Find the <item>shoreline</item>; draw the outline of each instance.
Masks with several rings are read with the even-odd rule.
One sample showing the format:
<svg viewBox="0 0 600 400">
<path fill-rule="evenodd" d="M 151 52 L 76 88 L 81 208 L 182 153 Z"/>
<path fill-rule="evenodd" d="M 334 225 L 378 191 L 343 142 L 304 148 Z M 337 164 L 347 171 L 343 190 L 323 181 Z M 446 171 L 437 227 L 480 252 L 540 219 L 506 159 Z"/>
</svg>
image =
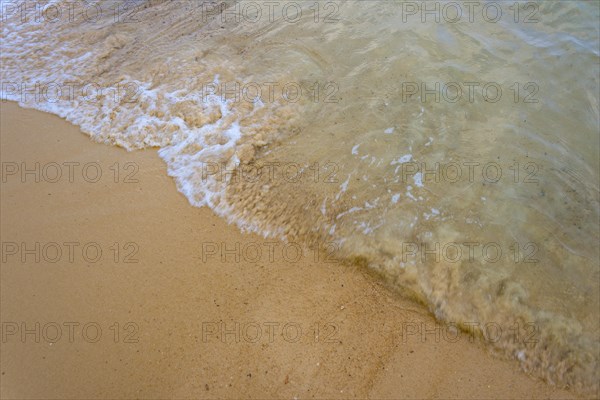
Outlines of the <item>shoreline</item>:
<svg viewBox="0 0 600 400">
<path fill-rule="evenodd" d="M 243 234 L 206 208 L 193 208 L 166 172 L 166 166 L 154 149 L 133 152 L 93 142 L 77 128 L 56 116 L 1 101 L 2 217 L 1 316 L 3 327 L 0 396 L 6 398 L 260 398 L 562 398 L 581 398 L 573 392 L 557 389 L 520 371 L 516 362 L 494 358 L 482 344 L 465 338 L 454 342 L 413 329 L 442 330 L 425 308 L 392 292 L 366 272 L 307 253 L 296 259 L 286 258 L 283 247 L 253 234 Z M 260 248 L 263 252 L 260 258 L 247 252 Z M 274 246 L 274 258 L 264 256 Z"/>
</svg>

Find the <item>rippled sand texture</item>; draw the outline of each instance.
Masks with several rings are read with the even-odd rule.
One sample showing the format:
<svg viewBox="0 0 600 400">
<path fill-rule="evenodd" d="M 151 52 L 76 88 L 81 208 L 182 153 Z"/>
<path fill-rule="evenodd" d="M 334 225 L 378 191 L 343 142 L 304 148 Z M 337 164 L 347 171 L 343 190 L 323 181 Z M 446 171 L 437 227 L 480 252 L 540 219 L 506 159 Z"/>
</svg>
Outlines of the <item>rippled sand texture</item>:
<svg viewBox="0 0 600 400">
<path fill-rule="evenodd" d="M 342 2 L 315 17 L 313 2 L 300 2 L 304 16 L 294 24 L 281 18 L 281 10 L 272 23 L 265 15 L 257 22 L 209 15 L 202 2 L 141 1 L 135 21 L 115 23 L 114 12 L 106 11 L 94 24 L 81 19 L 56 24 L 24 22 L 19 14 L 7 15 L 2 25 L 2 83 L 94 82 L 101 87 L 134 88 L 116 98 L 110 91 L 90 102 L 79 96 L 55 102 L 22 99 L 12 85 L 3 96 L 64 117 L 78 125 L 95 140 L 132 149 L 156 146 L 181 190 L 195 206 L 207 205 L 242 228 L 278 238 L 338 243 L 335 255 L 376 269 L 394 287 L 426 303 L 438 318 L 465 327 L 498 326 L 503 333 L 498 340 L 487 340 L 505 356 L 518 358 L 524 369 L 557 384 L 587 391 L 598 391 L 599 367 L 599 204 L 598 3 L 575 2 L 541 3 L 533 23 L 516 22 L 511 14 L 492 24 L 479 17 L 454 23 L 422 23 L 419 15 L 407 17 L 405 6 L 398 2 Z M 223 101 L 222 96 L 206 94 L 207 83 L 278 83 L 273 99 Z M 467 92 L 456 102 L 408 93 L 407 82 L 434 86 L 434 82 L 478 83 L 470 100 Z M 223 163 L 220 169 L 231 171 L 238 165 L 292 165 L 304 171 L 298 180 L 285 178 L 281 170 L 248 180 L 239 174 L 213 174 L 206 163 Z M 481 87 L 491 81 L 503 90 L 497 102 L 485 101 Z M 292 82 L 306 93 L 296 102 L 281 95 L 281 87 Z M 437 162 L 445 173 L 432 174 Z M 229 12 L 240 6 L 227 2 Z M 101 2 L 104 11 L 114 3 Z M 55 1 L 58 8 L 68 2 Z"/>
</svg>

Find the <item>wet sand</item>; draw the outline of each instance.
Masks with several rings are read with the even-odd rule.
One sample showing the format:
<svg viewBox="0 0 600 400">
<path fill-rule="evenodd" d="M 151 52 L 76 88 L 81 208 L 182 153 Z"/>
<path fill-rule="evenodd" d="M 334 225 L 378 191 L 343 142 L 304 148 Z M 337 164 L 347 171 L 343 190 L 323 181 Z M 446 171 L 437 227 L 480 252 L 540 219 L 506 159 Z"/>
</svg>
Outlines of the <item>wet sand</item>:
<svg viewBox="0 0 600 400">
<path fill-rule="evenodd" d="M 193 208 L 178 191 L 154 149 L 131 153 L 93 142 L 77 128 L 55 116 L 21 108 L 7 101 L 1 105 L 1 155 L 3 174 L 1 197 L 1 234 L 2 238 L 1 295 L 2 344 L 0 397 L 5 398 L 509 398 L 577 398 L 576 394 L 554 388 L 521 372 L 514 361 L 497 359 L 465 332 L 456 340 L 448 339 L 454 332 L 438 326 L 426 309 L 388 290 L 360 268 L 334 263 L 307 251 L 297 262 L 292 249 L 285 258 L 282 245 L 240 232 L 205 208 Z M 28 169 L 39 163 L 39 181 L 34 173 L 20 175 L 23 161 Z M 62 177 L 57 178 L 55 164 L 61 165 Z M 223 261 L 218 254 L 224 245 L 227 250 Z M 256 247 L 264 250 L 257 260 Z M 273 247 L 273 259 L 266 254 Z"/>
</svg>

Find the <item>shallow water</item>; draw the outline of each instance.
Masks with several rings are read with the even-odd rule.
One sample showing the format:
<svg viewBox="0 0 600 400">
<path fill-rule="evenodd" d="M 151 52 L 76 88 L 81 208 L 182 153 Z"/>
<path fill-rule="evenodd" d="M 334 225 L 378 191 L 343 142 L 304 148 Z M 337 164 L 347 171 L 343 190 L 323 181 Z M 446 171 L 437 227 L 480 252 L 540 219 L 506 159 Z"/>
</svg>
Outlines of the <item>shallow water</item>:
<svg viewBox="0 0 600 400">
<path fill-rule="evenodd" d="M 519 360 L 524 369 L 557 384 L 596 392 L 599 375 L 600 294 L 599 217 L 599 35 L 600 5 L 594 2 L 500 3 L 435 3 L 390 1 L 179 2 L 152 1 L 80 3 L 52 1 L 19 9 L 20 2 L 3 3 L 2 36 L 2 97 L 66 117 L 96 140 L 132 149 L 157 146 L 179 188 L 195 206 L 207 205 L 242 229 L 288 240 L 333 243 L 333 255 L 369 266 L 396 288 L 425 302 L 438 318 L 478 332 L 500 353 Z"/>
</svg>

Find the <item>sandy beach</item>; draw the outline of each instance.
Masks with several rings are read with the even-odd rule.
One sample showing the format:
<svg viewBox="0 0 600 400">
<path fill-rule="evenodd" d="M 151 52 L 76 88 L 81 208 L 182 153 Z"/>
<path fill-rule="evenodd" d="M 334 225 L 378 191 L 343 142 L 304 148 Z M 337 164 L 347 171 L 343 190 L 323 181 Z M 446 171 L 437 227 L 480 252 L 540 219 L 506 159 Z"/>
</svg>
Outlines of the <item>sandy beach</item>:
<svg viewBox="0 0 600 400">
<path fill-rule="evenodd" d="M 1 234 L 2 238 L 1 299 L 2 340 L 0 397 L 8 399 L 33 398 L 318 398 L 529 398 L 578 398 L 574 393 L 557 389 L 520 371 L 516 361 L 495 358 L 482 344 L 465 334 L 437 325 L 425 308 L 389 290 L 360 268 L 334 262 L 325 255 L 306 251 L 296 255 L 297 246 L 278 243 L 240 232 L 205 208 L 193 208 L 177 188 L 154 150 L 131 152 L 93 142 L 78 129 L 58 117 L 3 102 L 1 106 Z"/>
</svg>

